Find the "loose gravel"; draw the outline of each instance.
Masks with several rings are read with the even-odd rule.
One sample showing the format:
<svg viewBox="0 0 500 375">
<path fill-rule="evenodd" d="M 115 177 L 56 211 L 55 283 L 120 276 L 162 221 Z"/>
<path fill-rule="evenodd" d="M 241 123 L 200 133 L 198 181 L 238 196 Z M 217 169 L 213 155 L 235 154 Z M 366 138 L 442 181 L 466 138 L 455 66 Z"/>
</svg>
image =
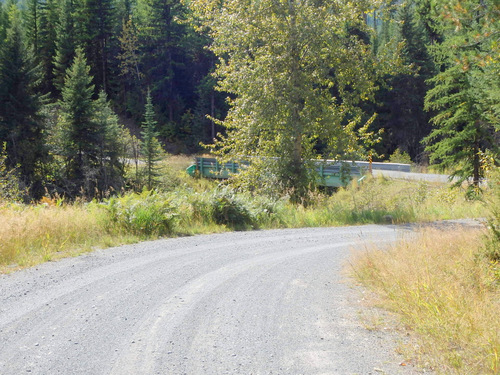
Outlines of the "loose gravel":
<svg viewBox="0 0 500 375">
<path fill-rule="evenodd" d="M 359 290 L 348 281 L 342 270 L 352 248 L 363 248 L 368 243 L 392 243 L 410 230 L 401 226 L 369 226 L 240 232 L 153 241 L 109 249 L 41 266 L 0 277 L 0 375 L 33 374 L 175 374 L 341 374 L 414 374 L 417 370 L 409 366 L 399 366 L 402 360 L 394 352 L 400 338 L 392 333 L 366 329 L 360 318 Z"/>
</svg>

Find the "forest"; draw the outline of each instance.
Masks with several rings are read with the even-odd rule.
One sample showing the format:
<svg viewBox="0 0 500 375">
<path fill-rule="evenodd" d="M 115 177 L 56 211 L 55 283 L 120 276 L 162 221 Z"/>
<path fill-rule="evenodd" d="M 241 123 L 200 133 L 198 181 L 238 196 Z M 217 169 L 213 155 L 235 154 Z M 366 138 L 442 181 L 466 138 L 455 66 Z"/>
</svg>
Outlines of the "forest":
<svg viewBox="0 0 500 375">
<path fill-rule="evenodd" d="M 406 1 L 286 0 L 228 0 L 7 0 L 0 4 L 0 186 L 2 197 L 12 198 L 21 191 L 23 200 L 36 200 L 46 195 L 98 197 L 106 193 L 154 187 L 155 165 L 164 153 L 187 154 L 210 151 L 223 158 L 256 158 L 239 185 L 251 190 L 258 186 L 294 192 L 290 195 L 302 197 L 313 183 L 306 162 L 314 159 L 403 161 L 439 167 L 477 187 L 487 171 L 498 167 L 500 118 L 500 6 L 496 0 L 410 0 Z M 146 166 L 142 174 L 130 172 L 125 161 L 142 159 Z M 279 157 L 275 163 L 258 163 L 261 157 Z"/>
</svg>

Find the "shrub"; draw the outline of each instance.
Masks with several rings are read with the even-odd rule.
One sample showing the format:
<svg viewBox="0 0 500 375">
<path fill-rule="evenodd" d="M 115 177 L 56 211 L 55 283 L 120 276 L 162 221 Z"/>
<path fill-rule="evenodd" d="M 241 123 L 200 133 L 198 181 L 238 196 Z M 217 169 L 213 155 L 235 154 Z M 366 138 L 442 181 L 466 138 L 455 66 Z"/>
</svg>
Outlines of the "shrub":
<svg viewBox="0 0 500 375">
<path fill-rule="evenodd" d="M 119 198 L 111 198 L 104 203 L 110 216 L 110 221 L 120 229 L 128 231 L 136 235 L 146 235 L 144 236 L 156 235 L 160 236 L 172 233 L 176 216 L 176 210 L 171 198 L 165 195 L 161 195 L 155 191 L 145 191 L 140 194 L 129 194 Z"/>
<path fill-rule="evenodd" d="M 408 153 L 397 148 L 394 152 L 390 157 L 389 160 L 391 163 L 395 163 L 412 164 L 412 162 L 411 158 Z"/>
<path fill-rule="evenodd" d="M 247 208 L 248 203 L 246 202 L 232 190 L 227 188 L 223 188 L 215 191 L 210 200 L 211 215 L 216 224 L 223 225 L 237 229 L 243 229 L 247 227 L 251 227 L 257 222 L 251 213 L 251 209 Z"/>
<path fill-rule="evenodd" d="M 23 194 L 20 188 L 19 180 L 15 174 L 15 170 L 9 170 L 7 167 L 7 162 L 6 143 L 2 144 L 4 145 L 0 145 L 0 204 L 2 200 L 7 201 L 20 201 Z"/>
<path fill-rule="evenodd" d="M 489 263 L 498 283 L 500 283 L 500 172 L 496 170 L 496 173 L 492 173 L 489 177 L 489 182 L 492 192 L 487 202 L 490 214 L 488 218 L 488 233 L 485 239 L 485 245 L 483 251 L 483 255 Z"/>
</svg>

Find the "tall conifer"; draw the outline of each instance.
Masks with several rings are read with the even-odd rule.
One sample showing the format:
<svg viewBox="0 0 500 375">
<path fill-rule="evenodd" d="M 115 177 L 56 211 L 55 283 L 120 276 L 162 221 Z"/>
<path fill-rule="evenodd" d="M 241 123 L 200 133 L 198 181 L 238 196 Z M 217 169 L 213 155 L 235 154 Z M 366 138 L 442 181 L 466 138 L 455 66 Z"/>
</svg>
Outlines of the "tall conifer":
<svg viewBox="0 0 500 375">
<path fill-rule="evenodd" d="M 8 168 L 17 167 L 22 182 L 31 189 L 32 195 L 39 196 L 41 192 L 42 167 L 47 155 L 44 143 L 43 120 L 40 114 L 41 100 L 36 88 L 39 83 L 39 73 L 23 43 L 23 38 L 19 11 L 16 5 L 12 5 L 9 9 L 9 25 L 6 39 L 0 50 L 0 144 L 6 142 Z"/>
<path fill-rule="evenodd" d="M 156 130 L 157 121 L 155 119 L 155 115 L 152 102 L 151 93 L 148 91 L 145 108 L 144 121 L 142 124 L 143 130 L 141 133 L 142 136 L 141 149 L 142 154 L 145 159 L 146 167 L 146 183 L 147 189 L 152 189 L 157 182 L 158 172 L 158 163 L 161 159 L 162 151 L 161 145 L 158 139 L 158 133 Z"/>
<path fill-rule="evenodd" d="M 482 162 L 483 156 L 489 153 L 499 164 L 500 154 L 500 146 L 497 133 L 500 127 L 494 114 L 499 105 L 500 98 L 498 85 L 488 88 L 491 83 L 499 83 L 498 74 L 500 70 L 498 34 L 500 33 L 499 10 L 495 0 L 484 0 L 480 2 L 471 0 L 465 1 L 453 0 L 450 7 L 443 5 L 440 9 L 442 14 L 441 27 L 444 38 L 443 42 L 435 45 L 433 49 L 435 59 L 444 68 L 430 81 L 434 86 L 426 95 L 426 108 L 436 113 L 432 120 L 435 126 L 431 133 L 425 140 L 432 161 L 443 167 L 453 169 L 452 175 L 463 179 L 471 179 L 474 186 L 478 187 L 484 174 Z"/>
<path fill-rule="evenodd" d="M 93 194 L 92 185 L 96 179 L 96 175 L 99 164 L 99 151 L 100 129 L 94 119 L 94 112 L 95 108 L 92 99 L 94 88 L 90 74 L 90 67 L 87 65 L 83 50 L 78 48 L 75 55 L 74 62 L 68 70 L 62 92 L 60 126 L 62 132 L 61 136 L 63 155 L 65 160 L 67 180 L 72 183 L 73 192 L 76 193 L 83 188 L 87 194 Z"/>
<path fill-rule="evenodd" d="M 66 71 L 71 65 L 74 59 L 76 46 L 75 25 L 75 21 L 74 17 L 75 13 L 75 7 L 72 0 L 62 0 L 60 8 L 60 16 L 56 31 L 56 41 L 55 39 L 56 52 L 53 63 L 54 67 L 53 73 L 54 79 L 54 86 L 61 92 L 65 83 Z"/>
</svg>

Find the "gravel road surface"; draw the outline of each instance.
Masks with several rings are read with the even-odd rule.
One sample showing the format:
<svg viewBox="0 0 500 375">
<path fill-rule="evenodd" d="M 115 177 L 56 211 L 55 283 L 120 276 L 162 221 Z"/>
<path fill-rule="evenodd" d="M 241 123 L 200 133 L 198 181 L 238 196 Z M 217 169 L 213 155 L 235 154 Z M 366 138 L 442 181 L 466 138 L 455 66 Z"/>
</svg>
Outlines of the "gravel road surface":
<svg viewBox="0 0 500 375">
<path fill-rule="evenodd" d="M 432 182 L 447 183 L 451 181 L 449 175 L 439 174 L 417 173 L 396 171 L 380 170 L 373 170 L 373 176 L 379 176 L 381 175 L 390 178 L 411 180 Z M 456 182 L 459 180 L 453 177 L 452 182 Z"/>
<path fill-rule="evenodd" d="M 411 374 L 414 370 L 409 366 L 403 367 L 394 351 L 398 338 L 389 333 L 366 330 L 360 318 L 359 291 L 348 282 L 341 271 L 351 249 L 362 247 L 364 243 L 386 243 L 396 241 L 405 231 L 399 227 L 370 225 L 359 227 L 242 232 L 161 240 L 108 249 L 0 277 L 0 375 L 37 374 L 134 374 L 341 374 Z"/>
</svg>

